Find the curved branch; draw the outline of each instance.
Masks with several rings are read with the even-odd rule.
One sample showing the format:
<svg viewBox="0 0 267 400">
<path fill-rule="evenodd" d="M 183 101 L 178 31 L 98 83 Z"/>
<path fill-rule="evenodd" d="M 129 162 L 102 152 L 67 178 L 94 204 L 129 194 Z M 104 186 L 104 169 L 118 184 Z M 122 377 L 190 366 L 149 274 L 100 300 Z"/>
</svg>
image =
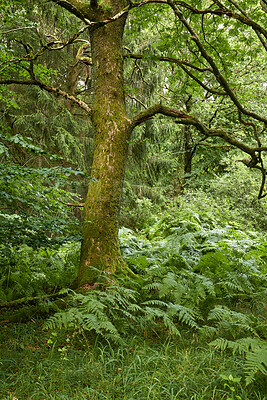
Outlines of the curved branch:
<svg viewBox="0 0 267 400">
<path fill-rule="evenodd" d="M 205 72 L 207 71 L 213 73 L 213 70 L 210 68 L 201 68 L 187 61 L 181 60 L 175 58 L 162 56 L 160 57 L 153 56 L 153 60 L 154 59 L 158 61 L 164 61 L 178 65 L 186 74 L 208 92 L 212 93 L 212 94 L 224 96 L 228 94 L 225 92 L 210 88 L 199 79 L 190 71 L 184 66 L 187 66 L 200 72 Z M 146 59 L 146 56 L 145 56 L 141 54 L 136 54 L 128 53 L 124 55 L 124 58 L 139 59 Z"/>
<path fill-rule="evenodd" d="M 258 160 L 257 152 L 267 151 L 267 146 L 257 147 L 251 147 L 232 136 L 223 129 L 214 130 L 208 128 L 205 124 L 195 117 L 173 108 L 167 107 L 161 104 L 156 104 L 142 112 L 133 117 L 131 121 L 131 125 L 132 129 L 137 126 L 149 119 L 150 119 L 157 114 L 161 114 L 167 116 L 177 118 L 175 122 L 179 124 L 186 125 L 191 125 L 196 127 L 200 132 L 202 134 L 209 137 L 220 137 L 226 142 L 238 148 L 244 152 L 250 155 L 254 160 L 256 159 Z"/>
<path fill-rule="evenodd" d="M 11 84 L 26 85 L 31 85 L 40 87 L 40 88 L 49 92 L 57 96 L 60 96 L 72 102 L 77 105 L 84 110 L 90 115 L 92 114 L 92 110 L 86 103 L 79 99 L 78 99 L 72 95 L 70 95 L 66 92 L 62 90 L 45 84 L 35 79 L 33 79 L 25 81 L 13 79 L 7 79 L 5 80 L 0 80 L 0 85 L 3 84 L 7 85 Z"/>
<path fill-rule="evenodd" d="M 131 119 L 131 128 L 133 129 L 137 126 L 149 119 L 150 119 L 157 114 L 161 114 L 172 117 L 179 118 L 191 118 L 190 116 L 176 109 L 171 108 L 164 106 L 161 104 L 155 104 L 155 105 L 148 108 L 144 111 L 139 113 Z"/>
<path fill-rule="evenodd" d="M 90 4 L 79 0 L 50 0 L 59 5 L 63 8 L 70 12 L 86 23 L 88 27 L 93 28 L 97 28 L 107 24 L 115 21 L 127 14 L 131 8 L 136 6 L 130 3 L 130 4 L 115 15 L 102 21 L 96 21 L 94 16 L 94 12 L 97 7 L 97 0 L 90 1 Z"/>
<path fill-rule="evenodd" d="M 227 80 L 222 73 L 221 73 L 214 60 L 207 52 L 198 36 L 183 14 L 180 10 L 172 0 L 167 0 L 168 4 L 170 5 L 173 10 L 175 14 L 183 24 L 191 35 L 191 39 L 194 41 L 200 52 L 203 58 L 208 62 L 211 67 L 216 78 L 219 83 L 223 88 L 237 108 L 241 112 L 245 115 L 247 115 L 261 122 L 267 123 L 267 118 L 259 115 L 253 112 L 248 110 L 242 106 L 238 99 L 231 88 Z"/>
<path fill-rule="evenodd" d="M 176 1 L 174 0 L 173 3 L 178 6 L 185 8 L 190 11 L 194 14 L 203 15 L 207 15 L 207 14 L 219 16 L 226 16 L 237 20 L 243 24 L 249 26 L 254 30 L 265 49 L 267 52 L 267 44 L 260 35 L 263 35 L 267 40 L 267 33 L 266 29 L 256 22 L 252 20 L 240 6 L 233 0 L 228 1 L 233 4 L 240 12 L 241 14 L 232 11 L 224 6 L 218 1 L 213 2 L 219 6 L 218 10 L 209 8 L 203 9 L 198 9 L 191 5 L 183 1 Z M 136 4 L 132 5 L 131 9 L 132 8 L 136 8 L 151 3 L 155 3 L 168 4 L 168 0 L 143 0 Z"/>
<path fill-rule="evenodd" d="M 250 155 L 251 159 L 245 161 L 240 159 L 244 164 L 250 168 L 256 168 L 260 170 L 262 175 L 262 180 L 258 195 L 258 199 L 264 198 L 267 194 L 267 193 L 263 193 L 267 174 L 265 167 L 264 169 L 263 161 L 261 157 L 261 151 L 267 151 L 267 146 L 263 147 L 251 147 L 232 136 L 228 133 L 222 129 L 218 130 L 214 130 L 210 129 L 204 124 L 199 120 L 196 117 L 188 115 L 176 109 L 171 108 L 164 106 L 161 104 L 157 104 L 136 115 L 131 121 L 131 125 L 132 129 L 142 123 L 151 118 L 157 114 L 161 114 L 172 117 L 178 118 L 175 122 L 179 124 L 185 125 L 189 125 L 193 126 L 203 134 L 205 138 L 210 137 L 220 137 L 226 142 L 233 146 Z"/>
<path fill-rule="evenodd" d="M 207 14 L 221 16 L 227 16 L 227 17 L 235 19 L 244 24 L 248 26 L 252 27 L 253 30 L 258 32 L 260 33 L 267 38 L 267 31 L 260 25 L 247 16 L 243 10 L 242 9 L 242 14 L 239 14 L 230 10 L 217 1 L 213 1 L 221 8 L 215 9 L 208 8 L 206 9 L 198 9 L 182 1 L 173 1 L 173 4 L 183 7 L 189 10 L 194 14 L 198 14 L 203 15 Z M 169 4 L 168 0 L 165 1 L 167 1 Z"/>
<path fill-rule="evenodd" d="M 160 57 L 156 56 L 153 55 L 153 60 L 171 62 L 169 63 L 174 63 L 180 65 L 185 65 L 200 72 L 207 72 L 205 71 L 213 72 L 211 68 L 205 67 L 206 68 L 201 68 L 187 61 L 178 59 L 177 58 L 161 56 Z M 124 55 L 124 58 L 139 59 L 151 59 L 147 56 L 142 54 L 138 54 L 128 53 Z"/>
<path fill-rule="evenodd" d="M 85 18 L 87 17 L 88 19 L 89 15 L 89 10 L 90 6 L 85 2 L 78 0 L 49 0 L 59 5 L 77 17 L 85 22 Z M 86 8 L 87 14 L 85 17 L 85 10 Z"/>
</svg>

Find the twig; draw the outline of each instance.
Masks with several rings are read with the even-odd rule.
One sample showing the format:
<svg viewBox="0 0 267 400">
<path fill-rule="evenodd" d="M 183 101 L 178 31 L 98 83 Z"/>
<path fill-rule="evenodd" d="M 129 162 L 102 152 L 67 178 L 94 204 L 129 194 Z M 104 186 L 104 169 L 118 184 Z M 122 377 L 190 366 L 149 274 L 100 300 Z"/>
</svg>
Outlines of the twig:
<svg viewBox="0 0 267 400">
<path fill-rule="evenodd" d="M 67 203 L 61 200 L 60 201 L 61 203 L 68 206 L 77 207 L 84 207 L 85 203 L 81 203 L 75 204 L 71 203 Z"/>
</svg>

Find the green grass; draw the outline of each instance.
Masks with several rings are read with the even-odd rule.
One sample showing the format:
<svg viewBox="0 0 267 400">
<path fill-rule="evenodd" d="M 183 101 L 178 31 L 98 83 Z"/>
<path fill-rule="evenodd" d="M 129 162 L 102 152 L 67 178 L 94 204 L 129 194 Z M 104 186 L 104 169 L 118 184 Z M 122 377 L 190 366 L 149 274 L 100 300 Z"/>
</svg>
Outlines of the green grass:
<svg viewBox="0 0 267 400">
<path fill-rule="evenodd" d="M 221 373 L 227 377 L 231 374 L 236 377 L 241 376 L 241 358 L 232 356 L 228 353 L 219 352 L 207 345 L 199 342 L 197 337 L 189 332 L 182 332 L 181 338 L 173 338 L 166 335 L 158 336 L 151 332 L 145 337 L 128 337 L 124 345 L 116 346 L 92 336 L 81 340 L 74 335 L 68 337 L 65 333 L 52 334 L 42 331 L 42 321 L 32 321 L 27 323 L 13 323 L 1 322 L 0 327 L 0 400 L 12 400 L 73 400 L 105 400 L 125 399 L 130 400 L 211 400 L 228 399 L 267 400 L 267 394 L 264 390 L 264 383 L 260 376 L 247 390 L 243 381 L 234 384 L 234 392 L 226 386 L 227 382 L 220 377 Z M 0 321 L 4 319 L 0 314 Z"/>
</svg>

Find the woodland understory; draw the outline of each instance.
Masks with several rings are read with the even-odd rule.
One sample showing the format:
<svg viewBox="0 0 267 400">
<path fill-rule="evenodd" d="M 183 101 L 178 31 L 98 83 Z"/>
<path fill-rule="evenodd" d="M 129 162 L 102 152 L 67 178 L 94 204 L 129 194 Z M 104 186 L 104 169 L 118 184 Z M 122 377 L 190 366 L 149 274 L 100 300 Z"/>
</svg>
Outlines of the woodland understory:
<svg viewBox="0 0 267 400">
<path fill-rule="evenodd" d="M 1 0 L 0 27 L 0 400 L 115 400 L 119 399 L 136 400 L 267 400 L 267 187 L 266 183 L 267 119 L 267 2 L 263 0 L 186 0 L 145 0 L 137 1 L 115 0 Z"/>
</svg>

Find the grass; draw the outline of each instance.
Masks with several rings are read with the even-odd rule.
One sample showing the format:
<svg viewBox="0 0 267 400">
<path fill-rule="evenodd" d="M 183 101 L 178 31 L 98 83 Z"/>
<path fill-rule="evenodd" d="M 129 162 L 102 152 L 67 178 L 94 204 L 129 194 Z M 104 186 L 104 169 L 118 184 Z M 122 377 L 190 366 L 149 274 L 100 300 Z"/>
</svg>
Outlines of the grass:
<svg viewBox="0 0 267 400">
<path fill-rule="evenodd" d="M 215 351 L 207 345 L 199 342 L 197 337 L 189 332 L 184 332 L 181 338 L 171 338 L 166 334 L 161 337 L 153 335 L 142 337 L 129 337 L 123 346 L 116 346 L 92 336 L 81 340 L 74 336 L 68 336 L 64 333 L 47 333 L 42 330 L 42 321 L 34 320 L 27 323 L 0 323 L 0 400 L 113 400 L 117 399 L 132 400 L 217 400 L 222 399 L 267 400 L 267 393 L 264 393 L 264 383 L 260 381 L 246 389 L 242 382 L 232 384 L 233 392 L 219 375 L 240 376 L 241 358 Z M 0 316 L 0 321 L 4 319 Z"/>
</svg>

